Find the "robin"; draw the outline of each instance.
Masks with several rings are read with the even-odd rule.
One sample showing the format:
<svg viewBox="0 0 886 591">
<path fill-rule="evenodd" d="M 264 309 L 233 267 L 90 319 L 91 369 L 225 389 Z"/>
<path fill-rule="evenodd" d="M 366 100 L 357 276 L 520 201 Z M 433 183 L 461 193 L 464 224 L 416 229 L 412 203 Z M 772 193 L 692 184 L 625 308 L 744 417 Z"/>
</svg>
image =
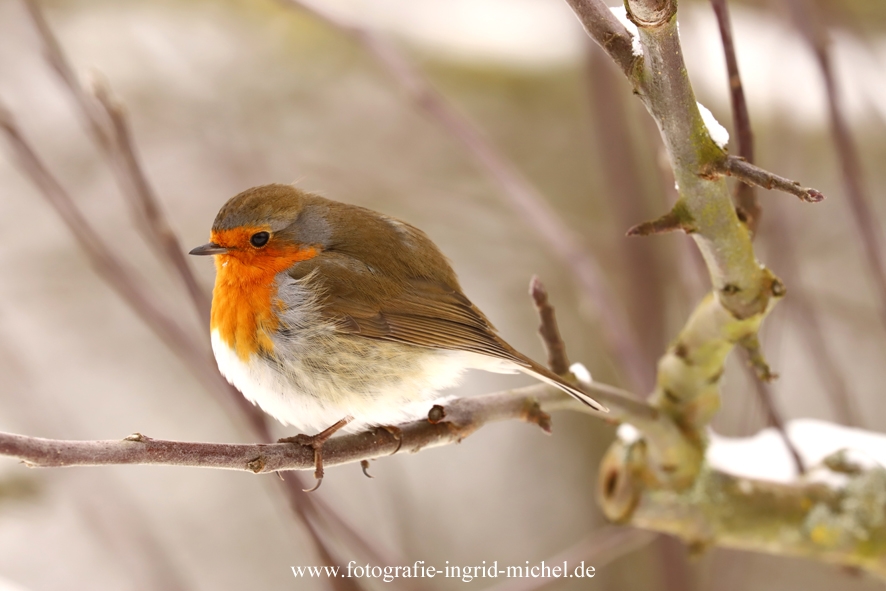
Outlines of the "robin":
<svg viewBox="0 0 886 591">
<path fill-rule="evenodd" d="M 499 336 L 485 315 L 465 296 L 447 259 L 424 232 L 401 220 L 357 206 L 330 200 L 287 185 L 273 184 L 249 189 L 230 199 L 220 210 L 213 224 L 209 243 L 189 251 L 193 255 L 214 255 L 217 270 L 211 312 L 211 345 L 221 373 L 249 400 L 280 421 L 304 431 L 323 430 L 315 436 L 300 435 L 286 440 L 314 447 L 318 481 L 322 476 L 322 444 L 336 431 L 398 424 L 425 416 L 438 392 L 456 384 L 464 370 L 476 368 L 499 373 L 523 372 L 555 386 L 598 411 L 606 408 L 538 363 L 515 350 Z"/>
</svg>

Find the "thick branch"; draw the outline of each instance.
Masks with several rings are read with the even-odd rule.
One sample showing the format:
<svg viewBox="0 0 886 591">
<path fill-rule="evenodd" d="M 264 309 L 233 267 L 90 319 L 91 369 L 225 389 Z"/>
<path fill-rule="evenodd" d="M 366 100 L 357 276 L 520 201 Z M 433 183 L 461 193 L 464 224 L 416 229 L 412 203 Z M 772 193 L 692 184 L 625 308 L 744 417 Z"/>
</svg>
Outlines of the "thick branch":
<svg viewBox="0 0 886 591">
<path fill-rule="evenodd" d="M 840 565 L 860 567 L 881 578 L 886 578 L 886 519 L 883 512 L 883 491 L 886 487 L 886 470 L 878 468 L 843 476 L 847 483 L 839 488 L 811 482 L 785 484 L 740 477 L 708 467 L 702 470 L 691 488 L 680 491 L 658 488 L 644 489 L 637 479 L 622 478 L 642 463 L 643 445 L 629 445 L 619 441 L 610 448 L 604 461 L 604 473 L 609 479 L 602 479 L 597 495 L 607 515 L 617 521 L 624 521 L 627 514 L 631 525 L 678 536 L 697 549 L 718 546 L 790 556 L 805 557 Z M 625 514 L 624 505 L 631 502 L 632 510 Z"/>
<path fill-rule="evenodd" d="M 677 182 L 679 197 L 671 212 L 632 231 L 636 233 L 650 233 L 679 228 L 690 233 L 702 253 L 715 291 L 700 303 L 675 341 L 659 362 L 656 386 L 649 402 L 669 416 L 683 436 L 683 445 L 674 446 L 672 441 L 648 439 L 643 478 L 667 488 L 690 486 L 698 474 L 705 444 L 704 428 L 719 407 L 719 382 L 726 356 L 740 340 L 753 338 L 775 302 L 784 294 L 784 285 L 756 260 L 747 226 L 740 223 L 723 178 L 726 162 L 735 162 L 713 140 L 699 111 L 683 60 L 676 20 L 676 3 L 672 0 L 627 0 L 628 17 L 637 25 L 643 57 L 628 74 L 629 81 L 658 125 Z M 599 0 L 569 0 L 571 5 L 589 9 L 577 11 L 581 19 L 592 11 L 587 7 L 603 5 Z M 585 22 L 586 29 L 602 44 L 595 23 Z M 766 173 L 749 165 L 738 170 Z M 648 436 L 643 425 L 636 425 Z M 624 508 L 629 514 L 630 502 Z"/>
</svg>

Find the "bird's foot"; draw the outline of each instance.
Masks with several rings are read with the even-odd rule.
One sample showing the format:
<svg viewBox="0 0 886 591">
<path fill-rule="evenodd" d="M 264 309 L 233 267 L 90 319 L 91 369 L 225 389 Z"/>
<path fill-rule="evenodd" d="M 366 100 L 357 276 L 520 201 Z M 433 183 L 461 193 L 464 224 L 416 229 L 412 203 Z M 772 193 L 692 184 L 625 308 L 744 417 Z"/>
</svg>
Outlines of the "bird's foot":
<svg viewBox="0 0 886 591">
<path fill-rule="evenodd" d="M 291 443 L 311 448 L 314 454 L 315 471 L 314 475 L 317 480 L 317 484 L 312 489 L 305 489 L 305 492 L 312 492 L 317 490 L 322 482 L 324 476 L 323 459 L 322 449 L 324 445 L 334 434 L 353 420 L 353 416 L 347 416 L 321 432 L 314 435 L 299 434 L 294 436 L 279 439 L 277 443 Z"/>
<path fill-rule="evenodd" d="M 377 427 L 384 430 L 390 434 L 397 442 L 397 448 L 388 455 L 393 455 L 397 453 L 401 449 L 402 445 L 402 431 L 399 427 L 393 426 L 382 426 Z"/>
<path fill-rule="evenodd" d="M 389 426 L 382 425 L 375 428 L 378 429 L 382 429 L 391 435 L 397 442 L 397 446 L 394 451 L 392 451 L 390 455 L 396 454 L 402 448 L 402 430 L 395 426 Z M 361 461 L 361 467 L 365 476 L 369 478 L 374 478 L 368 471 L 369 465 L 369 461 L 365 459 Z"/>
</svg>

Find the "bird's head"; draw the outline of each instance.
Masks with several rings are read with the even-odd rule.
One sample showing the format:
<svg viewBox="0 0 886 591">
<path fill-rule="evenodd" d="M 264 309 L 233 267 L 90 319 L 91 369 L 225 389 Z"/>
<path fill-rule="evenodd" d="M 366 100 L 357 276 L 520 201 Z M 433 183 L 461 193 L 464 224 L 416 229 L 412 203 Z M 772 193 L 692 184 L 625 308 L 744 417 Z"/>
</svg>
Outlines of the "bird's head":
<svg viewBox="0 0 886 591">
<path fill-rule="evenodd" d="M 289 185 L 271 184 L 250 189 L 233 197 L 221 208 L 213 224 L 209 242 L 190 251 L 190 255 L 219 255 L 219 262 L 223 264 L 232 259 L 247 266 L 282 271 L 299 261 L 310 259 L 323 251 L 329 240 L 331 232 L 323 210 L 326 200 L 303 192 Z"/>
</svg>

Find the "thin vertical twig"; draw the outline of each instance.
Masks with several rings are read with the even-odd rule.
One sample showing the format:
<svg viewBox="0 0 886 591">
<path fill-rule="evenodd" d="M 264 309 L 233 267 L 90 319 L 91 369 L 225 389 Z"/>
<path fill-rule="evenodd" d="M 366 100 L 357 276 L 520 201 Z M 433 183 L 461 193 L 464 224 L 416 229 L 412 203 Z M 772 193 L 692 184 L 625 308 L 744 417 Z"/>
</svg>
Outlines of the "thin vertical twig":
<svg viewBox="0 0 886 591">
<path fill-rule="evenodd" d="M 554 308 L 549 302 L 546 288 L 537 276 L 533 276 L 530 282 L 530 293 L 540 318 L 540 325 L 538 331 L 546 349 L 548 360 L 548 368 L 557 375 L 566 375 L 569 371 L 570 365 L 566 351 L 565 344 L 561 336 L 557 322 Z"/>
<path fill-rule="evenodd" d="M 747 104 L 739 71 L 735 50 L 727 0 L 710 0 L 716 16 L 723 46 L 729 81 L 734 126 L 738 155 L 751 163 L 755 162 L 753 136 Z M 745 221 L 751 233 L 755 234 L 762 212 L 754 187 L 744 182 L 738 182 L 735 189 L 735 198 L 737 205 L 744 215 Z"/>
<path fill-rule="evenodd" d="M 756 395 L 765 415 L 768 424 L 778 431 L 790 454 L 799 474 L 804 474 L 806 471 L 806 467 L 798 450 L 787 434 L 785 422 L 780 412 L 775 404 L 773 396 L 768 384 L 755 376 L 751 376 L 751 380 L 754 385 Z"/>
</svg>

